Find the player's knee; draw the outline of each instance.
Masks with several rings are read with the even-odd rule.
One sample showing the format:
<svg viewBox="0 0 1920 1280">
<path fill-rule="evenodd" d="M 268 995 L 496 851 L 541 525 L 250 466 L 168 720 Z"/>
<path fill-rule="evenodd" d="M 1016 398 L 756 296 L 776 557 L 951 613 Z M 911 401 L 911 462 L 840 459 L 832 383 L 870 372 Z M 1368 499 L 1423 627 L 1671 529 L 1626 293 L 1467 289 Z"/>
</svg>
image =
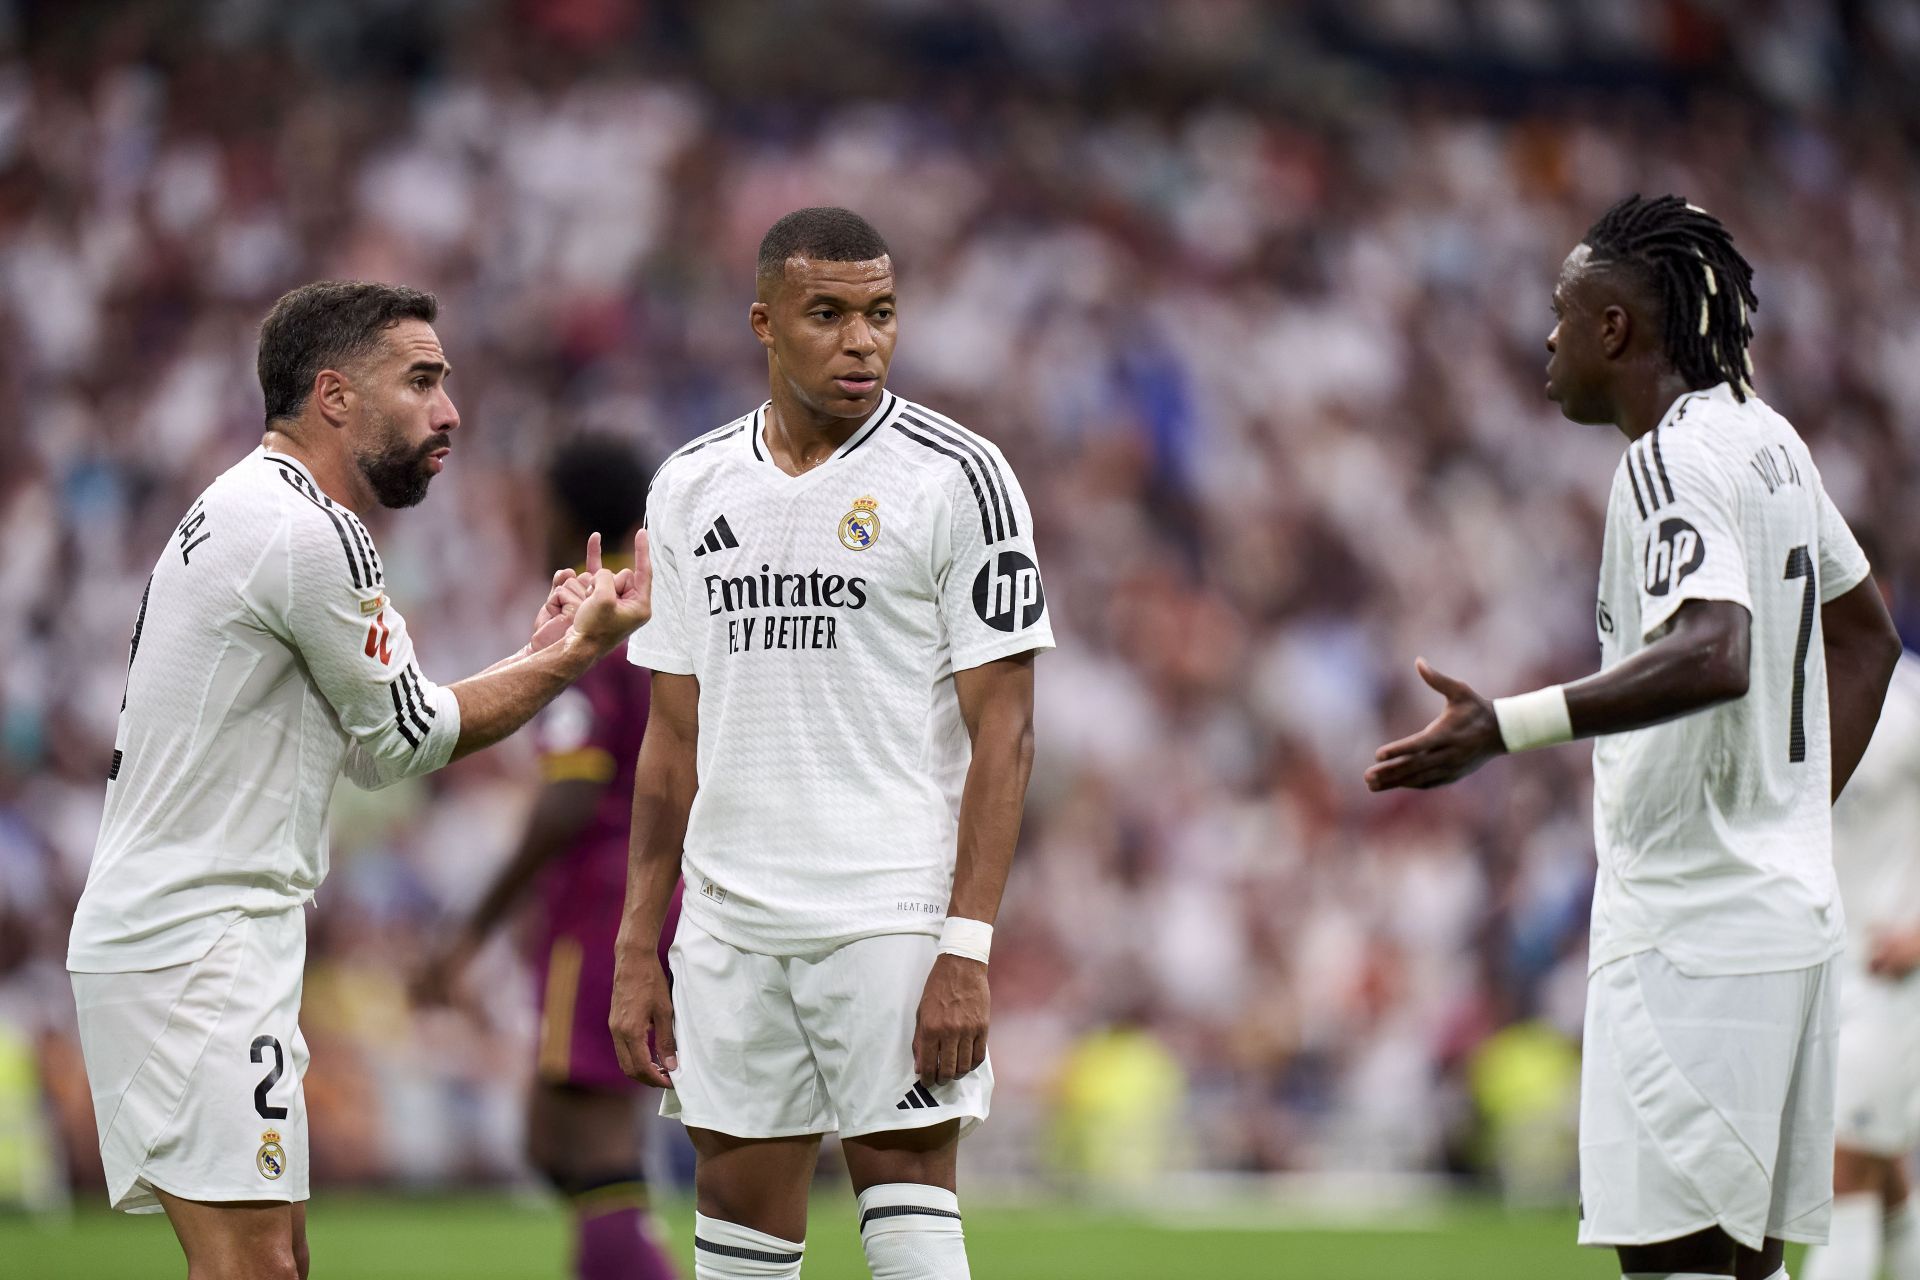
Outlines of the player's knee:
<svg viewBox="0 0 1920 1280">
<path fill-rule="evenodd" d="M 306 1269 L 304 1258 L 297 1255 L 292 1240 L 225 1252 L 213 1257 L 190 1260 L 188 1280 L 304 1280 Z"/>
<path fill-rule="evenodd" d="M 311 1257 L 310 1248 L 306 1239 L 302 1236 L 293 1242 L 293 1258 L 295 1273 L 300 1280 L 307 1280 L 310 1270 Z"/>
</svg>

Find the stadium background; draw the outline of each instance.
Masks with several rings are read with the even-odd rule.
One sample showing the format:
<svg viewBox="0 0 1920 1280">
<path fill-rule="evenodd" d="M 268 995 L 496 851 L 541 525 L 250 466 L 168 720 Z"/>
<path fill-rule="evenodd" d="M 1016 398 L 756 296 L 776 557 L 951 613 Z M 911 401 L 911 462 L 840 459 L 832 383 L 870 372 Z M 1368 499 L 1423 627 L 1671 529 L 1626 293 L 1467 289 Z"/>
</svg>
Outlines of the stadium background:
<svg viewBox="0 0 1920 1280">
<path fill-rule="evenodd" d="M 1445 795 L 1370 797 L 1358 777 L 1374 745 L 1425 722 L 1434 701 L 1410 676 L 1417 653 L 1497 693 L 1590 669 L 1602 497 L 1621 444 L 1608 430 L 1565 424 L 1541 395 L 1550 283 L 1561 256 L 1613 199 L 1677 190 L 1724 217 L 1757 269 L 1762 394 L 1802 428 L 1841 507 L 1901 582 L 1914 562 L 1920 460 L 1920 9 L 1901 0 L 217 0 L 208 4 L 0 1 L 0 1197 L 44 1212 L 0 1221 L 0 1251 L 47 1249 L 39 1275 L 173 1274 L 156 1224 L 100 1222 L 94 1134 L 62 963 L 69 910 L 84 880 L 123 681 L 125 644 L 154 554 L 195 493 L 258 439 L 253 344 L 271 300 L 320 275 L 402 280 L 437 292 L 465 425 L 449 470 L 428 503 L 371 521 L 427 666 L 454 679 L 516 647 L 550 567 L 541 562 L 538 471 L 545 452 L 570 432 L 611 431 L 653 457 L 763 397 L 765 370 L 745 326 L 753 247 L 779 214 L 841 202 L 869 215 L 894 244 L 904 293 L 895 385 L 996 439 L 1031 497 L 1060 647 L 1039 681 L 1041 744 L 994 962 L 996 1117 L 967 1148 L 970 1200 L 1056 1198 L 1057 1212 L 970 1219 L 988 1275 L 1079 1275 L 1042 1243 L 1072 1222 L 1219 1227 L 1179 1248 L 1373 1274 L 1361 1237 L 1261 1234 L 1329 1220 L 1408 1228 L 1380 1275 L 1608 1270 L 1574 1254 L 1570 1140 L 1591 864 L 1586 751 L 1505 762 Z M 313 919 L 304 1024 L 313 1061 L 317 1258 L 386 1232 L 478 1250 L 502 1221 L 526 1223 L 533 1262 L 497 1275 L 558 1274 L 560 1244 L 518 1156 L 519 1101 L 531 1062 L 531 983 L 505 938 L 481 959 L 462 1010 L 421 1010 L 407 1000 L 406 976 L 509 848 L 534 772 L 523 743 L 375 797 L 343 789 L 335 808 L 335 866 Z M 355 1201 L 345 1188 L 511 1197 L 496 1201 Z M 1435 1187 L 1522 1207 L 1435 1210 Z M 659 1133 L 663 1168 L 684 1166 L 672 1133 Z"/>
</svg>

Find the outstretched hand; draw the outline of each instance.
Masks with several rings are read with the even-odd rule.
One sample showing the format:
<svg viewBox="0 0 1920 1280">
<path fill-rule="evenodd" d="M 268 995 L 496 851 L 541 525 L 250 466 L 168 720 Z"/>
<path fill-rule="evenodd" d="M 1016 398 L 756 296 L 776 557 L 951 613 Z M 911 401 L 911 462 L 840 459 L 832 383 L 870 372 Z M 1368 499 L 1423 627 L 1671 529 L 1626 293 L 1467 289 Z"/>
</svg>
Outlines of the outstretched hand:
<svg viewBox="0 0 1920 1280">
<path fill-rule="evenodd" d="M 1445 785 L 1465 776 L 1505 749 L 1491 701 L 1478 695 L 1470 686 L 1437 671 L 1422 658 L 1416 661 L 1416 670 L 1427 685 L 1447 698 L 1441 713 L 1420 732 L 1380 747 L 1364 778 L 1369 789 L 1375 792 L 1404 787 L 1424 789 Z"/>
<path fill-rule="evenodd" d="M 536 653 L 565 636 L 572 625 L 572 619 L 579 605 L 590 593 L 591 581 L 579 575 L 571 568 L 563 568 L 554 575 L 549 594 L 535 618 L 532 636 L 525 653 Z"/>
<path fill-rule="evenodd" d="M 585 572 L 579 578 L 591 584 L 586 598 L 581 601 L 572 618 L 572 630 L 603 653 L 610 651 L 651 617 L 651 568 L 647 533 L 643 528 L 635 533 L 633 567 L 615 573 L 602 566 L 600 534 L 594 532 L 589 539 Z"/>
</svg>

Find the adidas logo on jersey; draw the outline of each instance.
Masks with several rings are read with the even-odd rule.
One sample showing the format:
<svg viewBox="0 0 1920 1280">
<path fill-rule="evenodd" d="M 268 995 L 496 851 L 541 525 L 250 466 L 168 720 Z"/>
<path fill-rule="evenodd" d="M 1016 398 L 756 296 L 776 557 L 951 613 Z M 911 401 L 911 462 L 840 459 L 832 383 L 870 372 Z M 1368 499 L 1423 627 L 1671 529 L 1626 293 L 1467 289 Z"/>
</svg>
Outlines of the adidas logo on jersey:
<svg viewBox="0 0 1920 1280">
<path fill-rule="evenodd" d="M 736 549 L 740 546 L 724 515 L 718 516 L 706 533 L 701 543 L 693 552 L 696 557 L 727 549 Z"/>
<path fill-rule="evenodd" d="M 896 1109 L 924 1109 L 941 1106 L 939 1102 L 923 1084 L 917 1083 L 896 1106 Z"/>
</svg>

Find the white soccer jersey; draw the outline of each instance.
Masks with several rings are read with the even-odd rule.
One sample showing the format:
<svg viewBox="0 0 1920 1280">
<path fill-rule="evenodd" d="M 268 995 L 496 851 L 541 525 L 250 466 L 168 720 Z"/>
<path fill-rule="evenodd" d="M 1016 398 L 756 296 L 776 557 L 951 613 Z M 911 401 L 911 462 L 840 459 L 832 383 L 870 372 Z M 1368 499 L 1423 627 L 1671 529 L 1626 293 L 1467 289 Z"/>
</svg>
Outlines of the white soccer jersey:
<svg viewBox="0 0 1920 1280">
<path fill-rule="evenodd" d="M 421 675 L 404 620 L 386 597 L 383 570 L 368 533 L 354 514 L 325 497 L 300 462 L 261 449 L 224 473 L 195 502 L 155 566 L 136 623 L 101 832 L 72 928 L 67 966 L 80 973 L 146 970 L 199 960 L 235 918 L 294 908 L 309 900 L 328 869 L 328 799 L 343 769 L 357 784 L 375 788 L 443 765 L 460 732 L 457 699 Z"/>
<path fill-rule="evenodd" d="M 697 792 L 684 841 L 685 911 L 715 936 L 745 950 L 802 955 L 865 935 L 939 931 L 952 888 L 959 798 L 971 754 L 954 687 L 954 672 L 1052 645 L 1026 500 L 995 445 L 923 407 L 886 392 L 876 413 L 828 460 L 795 478 L 775 465 L 763 440 L 766 407 L 688 444 L 659 467 L 649 501 L 653 587 L 653 617 L 629 641 L 633 663 L 700 679 Z"/>
<path fill-rule="evenodd" d="M 1877 928 L 1909 929 L 1920 925 L 1920 656 L 1905 652 L 1898 663 L 1870 745 L 1832 813 L 1834 862 L 1848 919 L 1848 949 L 1852 958 L 1864 967 L 1871 935 Z"/>
<path fill-rule="evenodd" d="M 1724 384 L 1678 398 L 1655 430 L 1630 445 L 1614 477 L 1596 611 L 1604 670 L 1620 663 L 1656 640 L 1686 600 L 1731 601 L 1751 615 L 1749 689 L 1743 698 L 1657 726 L 1598 738 L 1594 748 L 1596 841 L 1599 863 L 1590 948 L 1591 967 L 1654 948 L 1689 976 L 1766 972 L 1816 965 L 1838 951 L 1843 925 L 1831 860 L 1829 719 L 1820 606 L 1856 586 L 1868 573 L 1866 558 L 1827 496 L 1810 455 L 1790 424 L 1753 396 L 1741 403 Z"/>
</svg>

